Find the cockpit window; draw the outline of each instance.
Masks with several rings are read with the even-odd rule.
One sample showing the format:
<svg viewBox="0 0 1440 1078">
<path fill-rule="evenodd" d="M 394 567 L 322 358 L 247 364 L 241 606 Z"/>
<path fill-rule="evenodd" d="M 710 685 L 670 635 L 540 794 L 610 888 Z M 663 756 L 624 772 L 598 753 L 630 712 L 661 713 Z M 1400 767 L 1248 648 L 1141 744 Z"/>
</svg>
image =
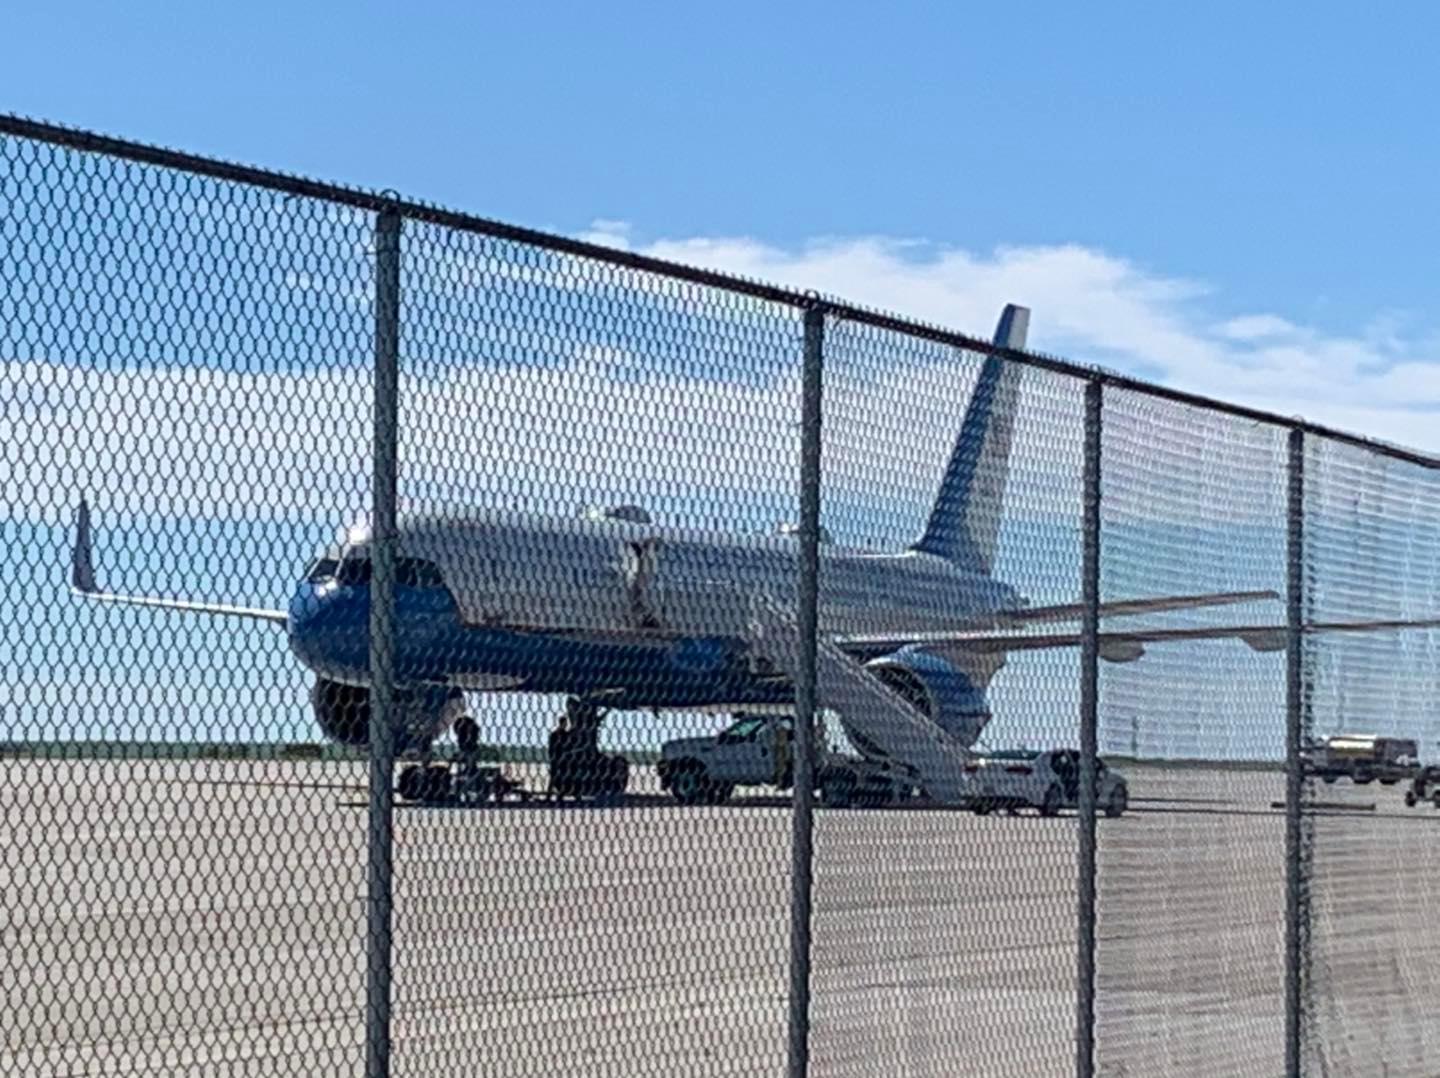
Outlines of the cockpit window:
<svg viewBox="0 0 1440 1078">
<path fill-rule="evenodd" d="M 419 558 L 401 557 L 396 561 L 396 584 L 401 587 L 418 588 L 444 588 L 444 582 L 441 572 L 433 563 Z M 340 585 L 349 587 L 369 585 L 373 574 L 372 561 L 367 557 L 349 556 L 345 558 L 335 575 Z"/>
<path fill-rule="evenodd" d="M 349 552 L 339 560 L 328 557 L 319 558 L 307 573 L 306 580 L 313 583 L 333 578 L 343 587 L 369 586 L 373 575 L 372 561 L 366 553 Z M 445 585 L 442 573 L 434 563 L 420 558 L 401 557 L 396 560 L 396 585 L 402 587 L 432 589 L 443 589 Z"/>
<path fill-rule="evenodd" d="M 420 588 L 444 588 L 444 582 L 441 572 L 433 563 L 419 558 L 401 557 L 397 563 L 397 585 L 402 586 Z"/>
<path fill-rule="evenodd" d="M 371 578 L 372 565 L 369 557 L 356 557 L 352 556 L 344 558 L 335 577 L 340 585 L 350 587 L 368 585 Z"/>
<path fill-rule="evenodd" d="M 305 578 L 307 582 L 318 583 L 333 577 L 338 567 L 338 562 L 335 558 L 322 557 L 315 562 L 307 573 Z"/>
</svg>

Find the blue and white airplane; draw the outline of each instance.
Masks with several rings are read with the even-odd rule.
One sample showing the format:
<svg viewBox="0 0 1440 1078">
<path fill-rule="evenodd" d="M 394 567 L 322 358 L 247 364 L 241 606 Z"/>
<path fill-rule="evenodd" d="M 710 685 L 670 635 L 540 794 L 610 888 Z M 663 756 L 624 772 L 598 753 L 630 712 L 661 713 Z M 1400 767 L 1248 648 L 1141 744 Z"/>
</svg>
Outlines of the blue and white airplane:
<svg viewBox="0 0 1440 1078">
<path fill-rule="evenodd" d="M 576 519 L 484 511 L 402 516 L 398 522 L 395 665 L 398 702 L 397 747 L 423 755 L 463 712 L 466 691 L 562 694 L 608 709 L 752 711 L 793 708 L 794 682 L 754 641 L 754 601 L 792 604 L 798 575 L 798 544 L 794 536 L 744 537 L 660 526 L 632 506 Z M 941 741 L 963 751 L 973 745 L 991 717 L 986 690 L 1010 651 L 1077 646 L 1078 628 L 1037 633 L 1033 627 L 1079 621 L 1080 605 L 1033 607 L 993 570 L 1022 366 L 990 356 L 984 362 L 923 533 L 909 548 L 884 555 L 821 545 L 819 622 L 824 641 L 913 708 Z M 71 583 L 73 591 L 98 601 L 268 621 L 286 629 L 293 654 L 317 676 L 311 700 L 319 727 L 332 740 L 359 746 L 368 740 L 370 535 L 359 525 L 312 563 L 283 611 L 105 592 L 96 584 L 88 504 L 78 508 Z M 1231 637 L 1263 652 L 1284 648 L 1284 625 L 1264 625 L 1101 632 L 1101 656 L 1113 662 L 1133 661 L 1153 642 Z M 1270 590 L 1135 599 L 1102 604 L 1101 616 L 1130 615 L 1278 598 Z M 1024 348 L 1030 312 L 1012 304 L 1003 311 L 993 342 L 1005 348 Z M 874 729 L 840 719 L 872 745 Z"/>
</svg>

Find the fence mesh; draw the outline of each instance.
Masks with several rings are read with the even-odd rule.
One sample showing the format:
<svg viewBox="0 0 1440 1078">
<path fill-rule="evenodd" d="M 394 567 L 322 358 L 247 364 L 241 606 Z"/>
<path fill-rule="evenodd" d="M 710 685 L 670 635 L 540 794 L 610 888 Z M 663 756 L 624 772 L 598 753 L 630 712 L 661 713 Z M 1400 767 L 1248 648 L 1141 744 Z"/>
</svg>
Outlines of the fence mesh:
<svg viewBox="0 0 1440 1078">
<path fill-rule="evenodd" d="M 804 1042 L 811 1074 L 1056 1074 L 1075 1070 L 1081 925 L 1077 823 L 1086 386 L 1103 382 L 1101 519 L 1101 671 L 1095 1071 L 1111 1075 L 1283 1072 L 1287 974 L 1299 971 L 1305 1074 L 1427 1073 L 1437 1021 L 1424 990 L 1434 916 L 1423 870 L 1435 831 L 1440 548 L 1434 469 L 1406 454 L 1305 433 L 1302 697 L 1286 694 L 1287 442 L 1292 426 L 1032 357 L 1018 357 L 881 315 L 432 209 L 0 118 L 0 802 L 8 825 L 0 858 L 0 1070 L 7 1074 L 356 1074 L 389 1045 L 391 1074 L 775 1074 Z M 795 687 L 806 665 L 796 599 L 802 583 L 801 464 L 807 437 L 821 447 L 817 663 L 819 713 L 813 865 L 794 846 Z M 387 458 L 374 399 L 386 263 L 380 220 L 399 221 L 398 534 L 386 535 L 371 476 Z M 1286 968 L 1285 732 L 1295 702 L 1305 747 L 1298 969 Z M 390 643 L 395 748 L 393 832 L 367 795 L 370 722 L 385 714 L 370 663 Z M 393 951 L 367 935 L 367 857 L 376 848 L 393 860 Z M 806 319 L 823 323 L 820 429 L 801 422 Z M 393 563 L 395 614 L 371 640 L 371 586 Z M 391 976 L 392 1015 L 367 1010 L 367 958 Z M 813 869 L 813 915 L 796 934 L 791 902 Z M 809 962 L 809 1013 L 786 995 Z"/>
<path fill-rule="evenodd" d="M 363 943 L 364 818 L 343 804 L 364 770 L 323 746 L 308 716 L 306 677 L 289 656 L 283 623 L 90 602 L 65 590 L 73 568 L 80 586 L 152 597 L 181 597 L 275 612 L 281 622 L 296 581 L 340 520 L 368 504 L 370 226 L 364 218 L 330 205 L 8 137 L 0 141 L 0 394 L 5 546 L 0 793 L 7 827 L 0 876 L 3 1072 L 18 1075 L 180 1071 L 273 1074 L 353 1071 L 358 1065 Z M 93 550 L 71 557 L 87 515 Z"/>
<path fill-rule="evenodd" d="M 1098 843 L 1097 1032 L 1099 1072 L 1119 1074 L 1283 1073 L 1285 652 L 1257 651 L 1238 639 L 1178 639 L 1144 644 L 1141 651 L 1102 646 L 1099 752 L 1127 781 L 1133 813 L 1100 821 Z M 1204 630 L 1208 627 L 1285 624 L 1286 431 L 1126 391 L 1106 390 L 1103 419 L 1101 603 L 1148 597 L 1211 595 L 1253 596 L 1221 605 L 1105 619 L 1104 629 Z"/>
<path fill-rule="evenodd" d="M 419 658 L 475 689 L 525 689 L 525 695 L 471 692 L 466 699 L 482 745 L 476 778 L 498 762 L 504 777 L 563 801 L 476 813 L 402 812 L 397 829 L 397 1067 L 405 1073 L 451 1073 L 455 1067 L 498 1073 L 671 1074 L 708 1059 L 720 1074 L 774 1074 L 783 1067 L 790 819 L 780 796 L 735 798 L 774 776 L 737 758 L 725 766 L 684 741 L 750 723 L 731 755 L 758 757 L 773 732 L 726 689 L 743 687 L 760 711 L 783 697 L 746 681 L 740 622 L 688 641 L 678 635 L 734 578 L 745 544 L 770 543 L 763 586 L 794 603 L 796 539 L 776 531 L 797 516 L 801 320 L 797 310 L 597 262 L 416 222 L 405 233 L 401 422 L 401 549 L 439 565 L 467 631 L 438 634 Z"/>
<path fill-rule="evenodd" d="M 1022 822 L 1008 816 L 915 810 L 902 804 L 820 812 L 816 819 L 813 1044 L 817 1073 L 858 1076 L 887 1071 L 917 1075 L 1062 1073 L 1073 1063 L 1076 860 L 1073 818 Z M 835 318 L 827 324 L 822 517 L 835 548 L 860 548 L 892 562 L 917 561 L 906 549 L 921 539 L 957 439 L 965 452 L 977 439 L 961 437 L 968 401 L 989 392 L 996 412 L 1014 407 L 1009 452 L 978 455 L 976 489 L 993 488 L 993 513 L 977 512 L 968 530 L 989 553 L 988 570 L 1035 605 L 1074 602 L 1079 594 L 1081 381 L 1012 364 L 984 356 Z M 957 648 L 937 652 L 947 669 L 963 673 L 978 696 L 971 704 L 984 723 L 961 733 L 976 748 L 1019 750 L 1077 744 L 1077 659 L 1073 649 L 1003 657 Z M 901 655 L 869 659 L 879 675 L 943 695 L 949 683 L 920 660 Z M 979 577 L 957 593 L 931 583 L 940 616 L 955 624 L 974 618 L 992 598 Z M 842 724 L 830 730 L 837 748 L 852 752 Z"/>
<path fill-rule="evenodd" d="M 1417 753 L 1423 765 L 1440 765 L 1440 729 L 1433 705 L 1440 687 L 1440 652 L 1434 630 L 1320 632 L 1306 638 L 1304 651 L 1305 729 L 1313 753 L 1305 822 L 1309 944 L 1306 974 L 1306 1064 L 1313 1073 L 1430 1074 L 1440 1045 L 1440 1017 L 1427 978 L 1440 956 L 1431 929 L 1440 910 L 1424 871 L 1438 853 L 1433 781 L 1421 787 L 1424 797 L 1412 808 L 1405 803 L 1413 788 L 1405 767 L 1372 766 L 1363 756 L 1323 748 L 1335 735 L 1379 733 L 1413 743 L 1397 746 L 1400 753 Z M 1440 473 L 1321 439 L 1307 439 L 1305 604 L 1307 620 L 1320 624 L 1434 618 L 1440 603 Z"/>
</svg>

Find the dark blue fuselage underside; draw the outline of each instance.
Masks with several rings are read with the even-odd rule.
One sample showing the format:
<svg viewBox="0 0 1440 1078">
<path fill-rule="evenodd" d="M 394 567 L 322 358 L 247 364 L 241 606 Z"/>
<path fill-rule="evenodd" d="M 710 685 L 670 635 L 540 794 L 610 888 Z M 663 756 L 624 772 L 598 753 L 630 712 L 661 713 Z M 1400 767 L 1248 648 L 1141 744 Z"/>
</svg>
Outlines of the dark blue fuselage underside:
<svg viewBox="0 0 1440 1078">
<path fill-rule="evenodd" d="M 498 690 L 602 697 L 610 707 L 671 708 L 783 704 L 793 700 L 793 685 L 785 678 L 753 672 L 743 640 L 726 637 L 659 637 L 643 640 L 610 640 L 561 632 L 463 624 L 453 599 L 444 589 L 396 587 L 395 675 L 397 683 L 468 685 Z M 322 677 L 357 685 L 369 684 L 369 587 L 304 583 L 297 588 L 289 608 L 290 645 L 298 658 Z"/>
</svg>

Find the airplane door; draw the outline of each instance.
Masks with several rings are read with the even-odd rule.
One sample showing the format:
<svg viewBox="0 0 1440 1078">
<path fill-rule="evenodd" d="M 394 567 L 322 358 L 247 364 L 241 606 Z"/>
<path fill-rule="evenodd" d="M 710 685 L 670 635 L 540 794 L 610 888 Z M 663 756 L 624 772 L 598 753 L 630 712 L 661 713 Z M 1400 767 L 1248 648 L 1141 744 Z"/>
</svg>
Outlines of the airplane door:
<svg viewBox="0 0 1440 1078">
<path fill-rule="evenodd" d="M 630 623 L 637 628 L 655 628 L 661 625 L 661 601 L 657 569 L 660 542 L 655 539 L 626 541 L 621 552 L 620 562 L 624 578 Z"/>
</svg>

